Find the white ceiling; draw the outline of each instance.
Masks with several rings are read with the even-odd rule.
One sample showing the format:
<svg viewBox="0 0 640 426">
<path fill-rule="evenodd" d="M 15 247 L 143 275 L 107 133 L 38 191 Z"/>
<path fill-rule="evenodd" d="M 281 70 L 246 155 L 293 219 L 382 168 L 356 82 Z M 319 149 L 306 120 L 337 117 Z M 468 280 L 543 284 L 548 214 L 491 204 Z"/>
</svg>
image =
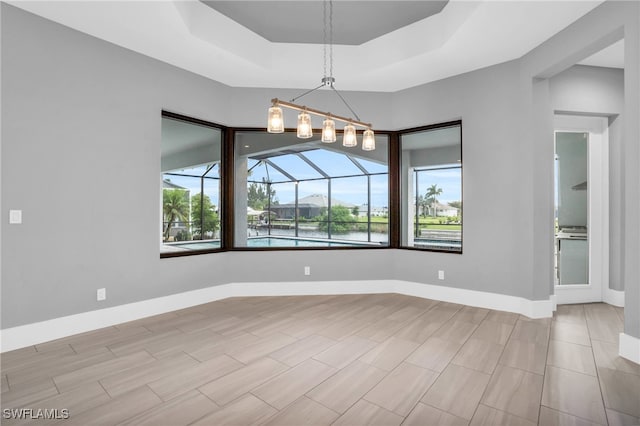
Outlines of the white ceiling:
<svg viewBox="0 0 640 426">
<path fill-rule="evenodd" d="M 13 5 L 83 32 L 226 84 L 235 87 L 309 88 L 317 86 L 323 76 L 323 44 L 308 44 L 292 30 L 287 36 L 290 43 L 271 42 L 204 3 L 195 0 L 119 1 L 50 1 L 7 1 Z M 441 12 L 384 34 L 358 45 L 334 45 L 334 75 L 339 90 L 396 91 L 514 59 L 519 58 L 600 4 L 601 0 L 464 1 L 450 0 Z M 360 11 L 351 18 L 375 27 L 392 18 L 391 12 L 382 15 L 374 13 L 376 1 L 361 0 L 356 2 Z M 290 1 L 291 5 L 317 7 L 316 1 Z M 260 13 L 261 8 L 250 8 L 243 14 Z M 309 12 L 309 19 L 322 20 L 322 16 Z M 402 2 L 398 2 L 398 15 L 402 14 Z M 265 28 L 267 23 L 258 21 Z"/>
</svg>

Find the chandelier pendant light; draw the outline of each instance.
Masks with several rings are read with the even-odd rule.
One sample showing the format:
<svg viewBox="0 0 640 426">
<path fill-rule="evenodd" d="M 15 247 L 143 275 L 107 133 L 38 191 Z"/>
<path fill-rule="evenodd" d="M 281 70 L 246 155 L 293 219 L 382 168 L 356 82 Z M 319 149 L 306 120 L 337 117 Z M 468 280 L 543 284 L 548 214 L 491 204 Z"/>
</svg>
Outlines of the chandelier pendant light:
<svg viewBox="0 0 640 426">
<path fill-rule="evenodd" d="M 328 143 L 332 143 L 337 140 L 335 126 L 335 122 L 329 115 L 323 122 L 321 142 Z"/>
<path fill-rule="evenodd" d="M 313 130 L 310 115 L 305 111 L 301 111 L 298 116 L 297 131 L 297 137 L 303 139 L 311 138 L 313 135 Z"/>
<path fill-rule="evenodd" d="M 311 115 L 324 117 L 322 125 L 321 141 L 325 143 L 332 143 L 337 140 L 336 133 L 335 120 L 346 124 L 343 131 L 343 146 L 348 147 L 357 146 L 357 127 L 364 128 L 362 146 L 363 150 L 370 151 L 375 149 L 375 137 L 371 124 L 362 121 L 334 86 L 335 80 L 333 76 L 333 0 L 324 0 L 323 4 L 324 18 L 324 75 L 319 86 L 309 90 L 288 102 L 275 98 L 271 100 L 272 104 L 268 111 L 268 117 L 267 132 L 272 133 L 284 133 L 284 117 L 282 108 L 290 109 L 299 111 L 297 125 L 297 138 L 306 139 L 313 137 L 313 129 L 311 121 Z M 344 117 L 293 103 L 298 99 L 323 87 L 328 87 L 335 93 L 348 108 L 355 118 Z M 327 45 L 329 49 L 330 73 L 327 77 Z M 329 34 L 329 43 L 327 44 L 327 26 Z M 327 3 L 329 8 L 327 25 Z"/>
<path fill-rule="evenodd" d="M 357 138 L 356 129 L 354 125 L 350 123 L 344 127 L 343 140 L 343 146 L 348 147 L 353 147 L 357 145 Z"/>
<path fill-rule="evenodd" d="M 274 103 L 274 105 L 269 108 L 268 115 L 268 133 L 283 133 L 284 130 L 283 110 Z"/>
<path fill-rule="evenodd" d="M 374 132 L 370 129 L 368 129 L 364 131 L 363 135 L 362 150 L 369 151 L 375 150 L 375 139 Z"/>
</svg>

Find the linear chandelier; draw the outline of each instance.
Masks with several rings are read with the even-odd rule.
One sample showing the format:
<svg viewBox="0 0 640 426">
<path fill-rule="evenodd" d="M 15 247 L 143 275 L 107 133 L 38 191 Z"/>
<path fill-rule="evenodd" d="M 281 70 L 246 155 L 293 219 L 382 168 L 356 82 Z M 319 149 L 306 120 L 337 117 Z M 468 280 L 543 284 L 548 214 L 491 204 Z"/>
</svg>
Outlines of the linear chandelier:
<svg viewBox="0 0 640 426">
<path fill-rule="evenodd" d="M 297 137 L 303 139 L 311 138 L 313 134 L 310 114 L 324 118 L 321 135 L 321 141 L 325 143 L 332 143 L 337 141 L 335 120 L 346 123 L 343 133 L 343 147 L 357 147 L 357 135 L 356 126 L 363 128 L 362 150 L 370 151 L 375 149 L 375 136 L 370 124 L 362 121 L 334 86 L 335 80 L 333 73 L 333 0 L 324 0 L 323 4 L 324 32 L 323 36 L 324 48 L 324 75 L 319 86 L 309 90 L 287 102 L 277 98 L 271 99 L 272 105 L 268 111 L 268 119 L 267 132 L 272 133 L 283 133 L 285 128 L 282 107 L 299 111 L 297 122 Z M 298 99 L 323 87 L 329 87 L 342 101 L 356 118 L 348 118 L 293 103 Z M 327 77 L 327 2 L 329 6 L 329 21 L 329 55 L 330 73 Z"/>
</svg>

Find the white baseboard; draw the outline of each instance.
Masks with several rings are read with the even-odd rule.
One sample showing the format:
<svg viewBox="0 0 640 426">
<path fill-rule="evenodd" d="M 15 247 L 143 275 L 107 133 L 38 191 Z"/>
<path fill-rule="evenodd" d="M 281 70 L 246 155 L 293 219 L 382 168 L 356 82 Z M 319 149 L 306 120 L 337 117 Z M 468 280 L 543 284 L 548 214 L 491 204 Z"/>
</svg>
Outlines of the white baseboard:
<svg viewBox="0 0 640 426">
<path fill-rule="evenodd" d="M 601 294 L 595 294 L 589 285 L 572 285 L 570 286 L 556 286 L 555 289 L 556 294 L 554 296 L 557 304 L 563 305 L 567 304 L 590 303 L 603 301 L 608 304 L 619 307 L 624 307 L 624 291 L 620 291 L 608 288 L 609 287 L 603 288 Z"/>
<path fill-rule="evenodd" d="M 619 355 L 625 358 L 638 364 L 640 364 L 640 339 L 629 335 L 624 333 L 620 333 L 619 338 Z"/>
<path fill-rule="evenodd" d="M 231 283 L 147 300 L 68 316 L 6 329 L 0 331 L 0 352 L 4 352 L 46 342 L 68 336 L 172 311 L 231 297 L 256 296 L 313 295 L 395 293 L 472 306 L 518 313 L 531 318 L 551 317 L 553 310 L 552 300 L 533 301 L 519 297 L 492 293 L 396 280 L 377 280 L 371 281 L 319 282 L 275 282 L 253 283 Z"/>
<path fill-rule="evenodd" d="M 603 301 L 608 304 L 619 307 L 624 307 L 625 303 L 625 292 L 612 289 L 606 287 L 603 292 Z"/>
<path fill-rule="evenodd" d="M 519 297 L 457 288 L 403 281 L 396 281 L 396 293 L 471 306 L 518 313 L 531 318 L 543 318 L 552 316 L 552 304 L 550 300 L 538 301 L 533 301 Z"/>
<path fill-rule="evenodd" d="M 177 310 L 209 302 L 234 296 L 228 287 L 224 285 L 211 287 L 112 307 L 48 320 L 1 330 L 0 351 L 4 352 L 73 335 L 130 321 Z"/>
</svg>

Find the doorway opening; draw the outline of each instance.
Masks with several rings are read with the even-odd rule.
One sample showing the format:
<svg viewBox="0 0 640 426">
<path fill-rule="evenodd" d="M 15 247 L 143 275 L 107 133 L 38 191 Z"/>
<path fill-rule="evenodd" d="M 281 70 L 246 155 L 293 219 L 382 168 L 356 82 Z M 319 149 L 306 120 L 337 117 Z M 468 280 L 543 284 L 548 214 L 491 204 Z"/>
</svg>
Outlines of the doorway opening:
<svg viewBox="0 0 640 426">
<path fill-rule="evenodd" d="M 609 266 L 609 152 L 608 121 L 607 117 L 577 116 L 558 114 L 554 117 L 555 140 L 555 156 L 554 173 L 555 201 L 554 228 L 555 278 L 554 289 L 558 304 L 598 302 L 603 301 L 603 289 L 608 288 Z"/>
</svg>

